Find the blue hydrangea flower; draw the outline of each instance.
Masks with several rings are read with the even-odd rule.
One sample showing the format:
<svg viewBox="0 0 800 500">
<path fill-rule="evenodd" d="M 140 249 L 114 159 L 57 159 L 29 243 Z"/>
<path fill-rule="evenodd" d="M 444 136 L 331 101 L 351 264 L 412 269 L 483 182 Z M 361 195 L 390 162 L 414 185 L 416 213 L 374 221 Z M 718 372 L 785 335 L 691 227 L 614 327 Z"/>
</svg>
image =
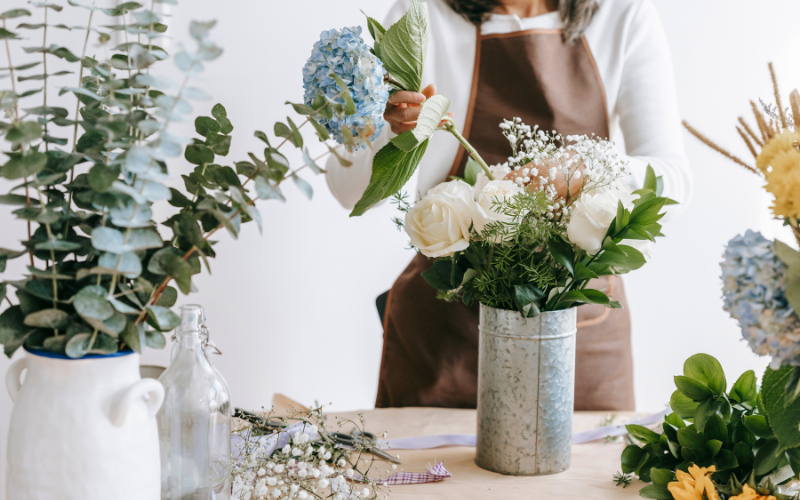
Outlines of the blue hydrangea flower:
<svg viewBox="0 0 800 500">
<path fill-rule="evenodd" d="M 738 235 L 728 243 L 721 266 L 722 272 L 724 309 L 739 322 L 743 336 L 756 354 L 773 356 L 771 366 L 775 369 L 783 364 L 800 365 L 800 321 L 785 296 L 785 278 L 787 267 L 774 252 L 774 243 L 759 233 L 748 230 L 744 236 Z"/>
<path fill-rule="evenodd" d="M 347 126 L 355 140 L 357 150 L 365 147 L 379 136 L 384 122 L 382 117 L 389 95 L 389 86 L 384 81 L 385 70 L 380 60 L 371 53 L 369 48 L 362 39 L 360 26 L 338 30 L 334 29 L 322 32 L 319 41 L 315 43 L 311 55 L 303 69 L 304 102 L 310 106 L 319 92 L 332 99 L 342 91 L 330 74 L 335 73 L 346 83 L 356 105 L 356 113 L 348 116 L 334 116 L 329 120 L 319 115 L 316 118 L 339 144 L 345 143 L 342 128 Z M 338 97 L 334 101 L 344 103 L 344 98 Z"/>
</svg>

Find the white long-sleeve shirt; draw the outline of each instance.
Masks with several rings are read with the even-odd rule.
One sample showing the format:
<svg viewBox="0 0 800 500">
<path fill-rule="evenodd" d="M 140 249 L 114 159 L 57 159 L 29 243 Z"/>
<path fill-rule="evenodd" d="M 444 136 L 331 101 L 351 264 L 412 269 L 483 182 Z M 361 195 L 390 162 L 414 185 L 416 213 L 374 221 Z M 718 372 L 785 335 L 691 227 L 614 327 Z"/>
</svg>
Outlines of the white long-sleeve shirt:
<svg viewBox="0 0 800 500">
<path fill-rule="evenodd" d="M 684 152 L 669 47 L 656 10 L 650 0 L 598 0 L 599 8 L 585 34 L 604 86 L 610 121 L 610 140 L 616 143 L 631 172 L 635 186 L 642 185 L 647 164 L 664 178 L 665 194 L 685 206 L 691 197 L 692 177 Z M 463 130 L 469 101 L 475 58 L 477 32 L 475 26 L 454 11 L 442 0 L 428 0 L 430 40 L 423 75 L 423 87 L 435 82 L 438 93 L 448 97 L 458 130 Z M 370 178 L 373 155 L 394 136 L 387 124 L 372 148 L 346 155 L 354 165 L 342 168 L 334 157 L 327 164 L 327 182 L 333 194 L 345 208 L 352 209 L 367 187 Z M 416 173 L 405 190 L 414 193 L 421 193 L 446 180 L 460 145 L 450 133 L 435 132 Z M 494 14 L 479 28 L 484 35 L 535 29 L 555 29 L 563 27 L 557 12 L 520 20 L 519 16 Z M 412 0 L 397 0 L 387 17 L 386 27 L 397 21 L 409 8 Z"/>
</svg>

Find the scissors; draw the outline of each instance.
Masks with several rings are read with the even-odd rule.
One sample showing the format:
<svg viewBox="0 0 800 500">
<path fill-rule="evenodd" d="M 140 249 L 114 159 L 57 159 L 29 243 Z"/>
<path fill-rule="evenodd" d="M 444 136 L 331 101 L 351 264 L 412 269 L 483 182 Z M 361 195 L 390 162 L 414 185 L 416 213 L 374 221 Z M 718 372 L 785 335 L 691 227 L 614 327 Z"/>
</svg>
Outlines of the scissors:
<svg viewBox="0 0 800 500">
<path fill-rule="evenodd" d="M 397 464 L 402 464 L 400 460 L 380 449 L 377 445 L 374 434 L 357 430 L 354 430 L 351 434 L 347 434 L 339 432 L 334 432 L 328 433 L 329 438 L 338 444 L 348 447 L 353 448 L 359 445 L 366 451 L 387 461 Z"/>
<path fill-rule="evenodd" d="M 287 424 L 279 418 L 267 418 L 259 414 L 238 408 L 234 408 L 234 412 L 233 417 L 241 419 L 246 421 L 258 428 L 273 431 L 280 430 L 286 428 Z"/>
</svg>

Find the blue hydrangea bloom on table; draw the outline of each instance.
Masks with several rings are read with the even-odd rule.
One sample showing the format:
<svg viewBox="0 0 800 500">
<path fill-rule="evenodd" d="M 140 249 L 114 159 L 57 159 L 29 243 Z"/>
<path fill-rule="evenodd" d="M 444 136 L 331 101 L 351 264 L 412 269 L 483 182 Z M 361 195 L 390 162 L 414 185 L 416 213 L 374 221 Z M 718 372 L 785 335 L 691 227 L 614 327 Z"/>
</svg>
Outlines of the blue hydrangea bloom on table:
<svg viewBox="0 0 800 500">
<path fill-rule="evenodd" d="M 311 55 L 303 69 L 304 102 L 310 106 L 320 92 L 333 102 L 344 103 L 344 99 L 340 95 L 342 90 L 331 75 L 336 74 L 345 82 L 356 106 L 355 114 L 344 116 L 335 115 L 328 119 L 322 116 L 315 117 L 337 143 L 344 144 L 345 138 L 342 130 L 346 125 L 354 139 L 356 150 L 365 148 L 380 135 L 383 124 L 382 116 L 389 96 L 389 85 L 384 82 L 386 72 L 381 62 L 370 50 L 361 37 L 361 27 L 345 28 L 341 30 L 334 29 L 322 32 L 320 39 L 314 46 Z"/>
<path fill-rule="evenodd" d="M 724 255 L 725 259 L 721 264 L 722 272 L 724 308 L 739 322 L 743 335 L 756 354 L 773 356 L 771 366 L 776 370 L 781 364 L 800 365 L 800 321 L 785 295 L 787 267 L 775 253 L 774 243 L 759 233 L 748 230 L 744 236 L 738 235 L 729 242 Z"/>
</svg>

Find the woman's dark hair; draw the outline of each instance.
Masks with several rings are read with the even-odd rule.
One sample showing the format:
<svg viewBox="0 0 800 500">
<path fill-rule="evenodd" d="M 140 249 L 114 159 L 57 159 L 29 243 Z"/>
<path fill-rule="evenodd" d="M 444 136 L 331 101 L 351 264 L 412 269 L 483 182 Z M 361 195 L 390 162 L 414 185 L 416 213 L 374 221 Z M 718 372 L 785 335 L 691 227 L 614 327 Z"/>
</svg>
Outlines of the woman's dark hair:
<svg viewBox="0 0 800 500">
<path fill-rule="evenodd" d="M 559 15 L 564 26 L 563 39 L 570 43 L 580 38 L 590 23 L 598 7 L 596 0 L 559 0 Z M 501 5 L 501 0 L 446 0 L 453 10 L 463 16 L 478 27 L 497 6 Z"/>
</svg>

